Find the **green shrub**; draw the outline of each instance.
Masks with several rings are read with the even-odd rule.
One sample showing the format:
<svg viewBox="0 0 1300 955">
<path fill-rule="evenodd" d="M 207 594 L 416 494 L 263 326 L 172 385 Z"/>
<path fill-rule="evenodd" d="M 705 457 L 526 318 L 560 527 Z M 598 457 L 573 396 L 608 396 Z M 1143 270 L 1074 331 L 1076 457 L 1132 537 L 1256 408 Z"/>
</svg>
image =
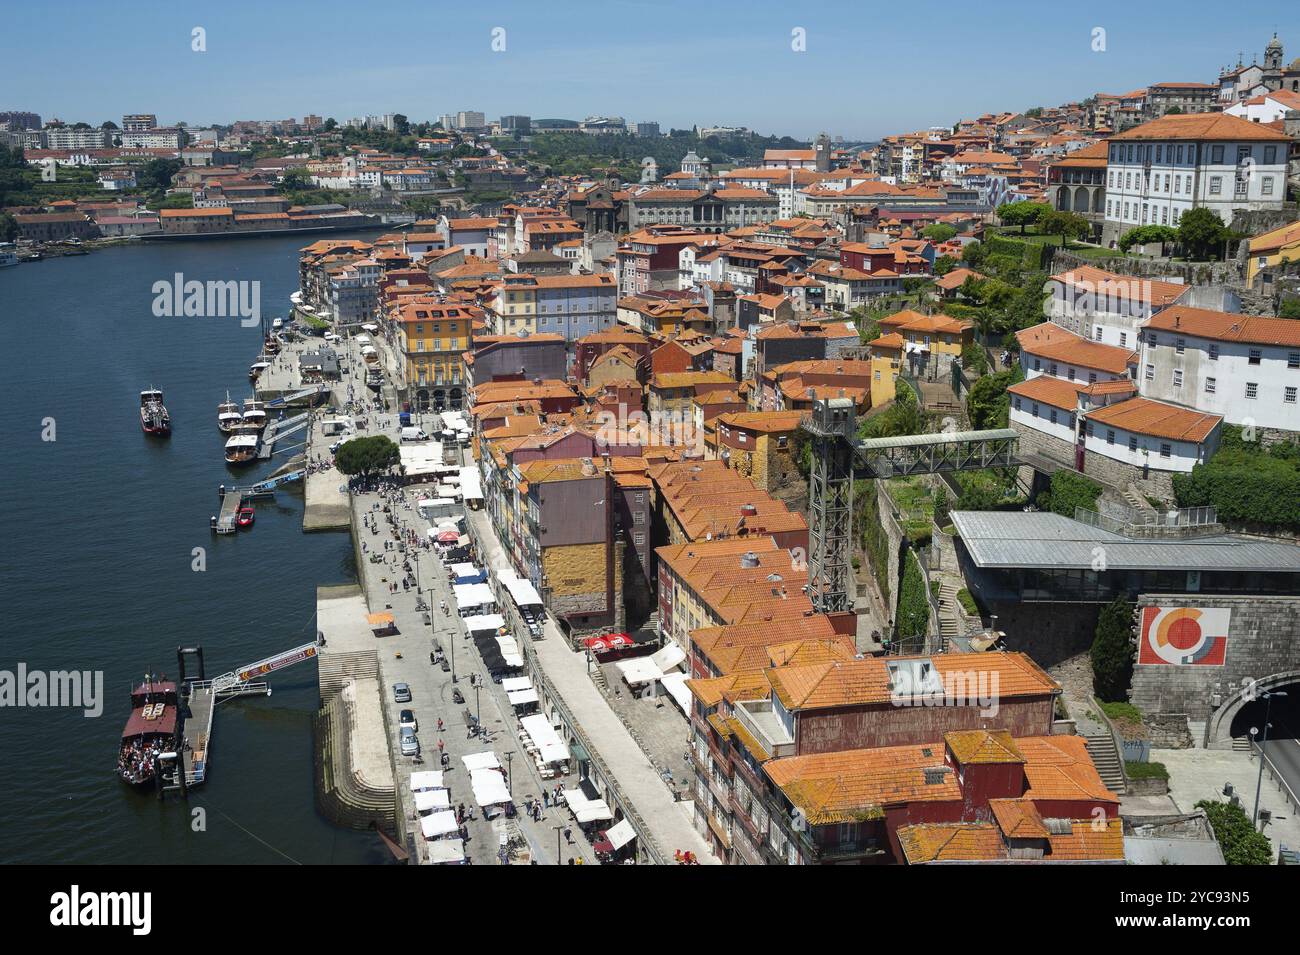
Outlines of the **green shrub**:
<svg viewBox="0 0 1300 955">
<path fill-rule="evenodd" d="M 1227 865 L 1270 865 L 1272 860 L 1271 842 L 1268 838 L 1255 830 L 1251 821 L 1242 808 L 1228 803 L 1212 800 L 1201 800 L 1194 807 L 1205 811 L 1224 856 Z"/>
<path fill-rule="evenodd" d="M 977 617 L 981 616 L 978 606 L 973 596 L 967 588 L 962 588 L 958 591 L 957 598 L 967 616 Z"/>
<path fill-rule="evenodd" d="M 1174 475 L 1173 488 L 1179 507 L 1213 506 L 1222 521 L 1260 524 L 1300 530 L 1300 447 L 1285 442 L 1265 449 L 1257 443 L 1244 441 L 1240 428 L 1225 427 L 1218 450 L 1207 463 L 1195 465 L 1191 473 Z"/>
<path fill-rule="evenodd" d="M 1113 721 L 1134 723 L 1139 725 L 1142 721 L 1142 713 L 1136 706 L 1126 702 L 1113 701 L 1103 703 L 1102 708 L 1105 715 Z"/>
<path fill-rule="evenodd" d="M 1039 507 L 1073 519 L 1077 506 L 1088 510 L 1096 510 L 1096 503 L 1102 492 L 1102 488 L 1100 484 L 1073 471 L 1059 470 L 1052 477 L 1049 491 L 1040 496 L 1038 503 Z"/>
</svg>

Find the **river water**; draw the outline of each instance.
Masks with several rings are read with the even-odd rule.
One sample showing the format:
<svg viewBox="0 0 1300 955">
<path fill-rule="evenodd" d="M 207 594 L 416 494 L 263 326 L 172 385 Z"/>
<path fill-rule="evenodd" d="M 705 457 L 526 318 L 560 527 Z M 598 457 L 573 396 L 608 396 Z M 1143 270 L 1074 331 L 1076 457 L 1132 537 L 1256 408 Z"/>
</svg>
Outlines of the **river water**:
<svg viewBox="0 0 1300 955">
<path fill-rule="evenodd" d="M 262 313 L 283 316 L 297 281 L 297 252 L 312 239 L 298 237 L 132 245 L 0 270 L 0 315 L 8 347 L 0 377 L 4 414 L 0 511 L 7 540 L 0 548 L 0 671 L 98 671 L 103 673 L 103 714 L 89 718 L 76 708 L 0 708 L 0 862 L 245 863 L 355 863 L 387 861 L 376 836 L 334 828 L 314 808 L 312 720 L 318 697 L 314 660 L 272 675 L 273 695 L 223 702 L 216 712 L 208 782 L 185 803 L 127 789 L 114 775 L 116 747 L 129 710 L 129 688 L 148 670 L 176 675 L 176 647 L 202 645 L 209 677 L 313 638 L 316 586 L 356 580 L 347 534 L 303 534 L 301 492 L 278 493 L 275 502 L 259 503 L 254 529 L 219 538 L 208 530 L 221 483 L 248 483 L 279 466 L 279 458 L 236 473 L 225 466 L 215 410 L 228 391 L 238 401 L 250 393 L 246 370 L 259 351 L 260 332 L 233 318 L 158 318 L 152 312 L 156 280 L 259 281 Z M 175 430 L 168 441 L 145 436 L 139 427 L 138 392 L 151 386 L 163 389 Z M 195 548 L 204 548 L 206 570 L 195 570 Z"/>
</svg>

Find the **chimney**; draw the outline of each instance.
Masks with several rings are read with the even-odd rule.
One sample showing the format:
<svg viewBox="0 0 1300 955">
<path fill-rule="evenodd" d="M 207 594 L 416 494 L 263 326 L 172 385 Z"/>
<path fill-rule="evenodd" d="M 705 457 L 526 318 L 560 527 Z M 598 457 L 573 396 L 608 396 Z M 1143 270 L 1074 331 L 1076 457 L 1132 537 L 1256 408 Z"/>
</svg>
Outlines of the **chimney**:
<svg viewBox="0 0 1300 955">
<path fill-rule="evenodd" d="M 740 557 L 740 566 L 743 568 L 751 568 L 758 567 L 760 562 L 757 553 L 751 551 L 747 551 Z"/>
<path fill-rule="evenodd" d="M 755 516 L 757 513 L 757 507 L 753 504 L 745 504 L 740 507 L 740 514 L 743 516 Z"/>
</svg>

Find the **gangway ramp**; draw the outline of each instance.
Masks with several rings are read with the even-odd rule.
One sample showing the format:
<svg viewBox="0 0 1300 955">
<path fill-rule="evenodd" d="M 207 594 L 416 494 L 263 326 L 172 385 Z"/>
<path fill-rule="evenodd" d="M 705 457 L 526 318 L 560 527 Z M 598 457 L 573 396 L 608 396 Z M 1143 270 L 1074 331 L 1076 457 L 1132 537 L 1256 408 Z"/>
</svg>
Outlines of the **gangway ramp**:
<svg viewBox="0 0 1300 955">
<path fill-rule="evenodd" d="M 265 402 L 265 408 L 270 409 L 283 408 L 306 399 L 314 399 L 329 392 L 329 385 L 319 384 L 292 394 L 279 396 Z"/>
<path fill-rule="evenodd" d="M 263 460 L 268 459 L 274 454 L 274 448 L 276 443 L 289 435 L 302 431 L 310 425 L 310 413 L 305 412 L 290 418 L 272 421 L 266 426 L 258 452 L 258 458 Z"/>
</svg>

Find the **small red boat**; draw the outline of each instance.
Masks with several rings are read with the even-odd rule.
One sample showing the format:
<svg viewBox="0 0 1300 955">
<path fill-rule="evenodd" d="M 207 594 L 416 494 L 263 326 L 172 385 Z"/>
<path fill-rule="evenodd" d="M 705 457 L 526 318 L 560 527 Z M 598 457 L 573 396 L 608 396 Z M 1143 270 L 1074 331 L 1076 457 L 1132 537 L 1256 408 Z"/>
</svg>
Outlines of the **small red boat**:
<svg viewBox="0 0 1300 955">
<path fill-rule="evenodd" d="M 159 755 L 174 753 L 177 721 L 177 684 L 147 676 L 144 682 L 134 689 L 131 695 L 132 711 L 122 734 L 117 767 L 118 774 L 126 782 L 137 787 L 154 783 Z"/>
<path fill-rule="evenodd" d="M 146 434 L 163 437 L 170 435 L 171 430 L 170 416 L 163 402 L 163 392 L 154 388 L 140 392 L 140 414 L 142 429 Z"/>
<path fill-rule="evenodd" d="M 251 506 L 243 506 L 238 510 L 236 520 L 237 526 L 241 528 L 249 528 L 253 526 L 255 519 L 255 509 Z"/>
</svg>

